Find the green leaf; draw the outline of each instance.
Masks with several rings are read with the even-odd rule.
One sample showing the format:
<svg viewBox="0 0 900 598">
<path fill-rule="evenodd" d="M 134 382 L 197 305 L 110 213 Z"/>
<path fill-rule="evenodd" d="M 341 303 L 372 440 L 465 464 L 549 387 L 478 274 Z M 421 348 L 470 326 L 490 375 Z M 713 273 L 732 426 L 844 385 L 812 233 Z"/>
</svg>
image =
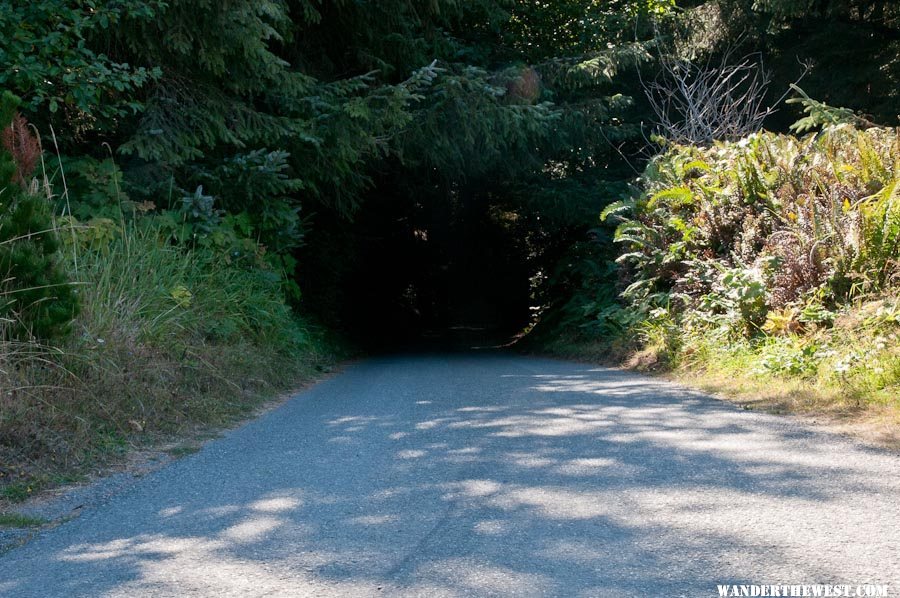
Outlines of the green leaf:
<svg viewBox="0 0 900 598">
<path fill-rule="evenodd" d="M 656 193 L 651 196 L 647 205 L 648 209 L 654 209 L 659 203 L 675 208 L 688 205 L 693 205 L 694 201 L 693 193 L 691 189 L 685 186 L 681 186 L 664 190 Z"/>
</svg>

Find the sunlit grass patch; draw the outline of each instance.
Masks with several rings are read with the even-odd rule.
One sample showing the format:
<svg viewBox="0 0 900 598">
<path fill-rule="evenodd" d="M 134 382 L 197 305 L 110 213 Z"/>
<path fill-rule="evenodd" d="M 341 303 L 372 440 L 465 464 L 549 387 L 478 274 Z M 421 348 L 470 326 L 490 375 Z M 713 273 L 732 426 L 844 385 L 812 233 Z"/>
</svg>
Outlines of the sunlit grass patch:
<svg viewBox="0 0 900 598">
<path fill-rule="evenodd" d="M 44 519 L 35 517 L 27 516 L 15 513 L 0 513 L 0 527 L 28 528 L 33 527 L 38 527 L 46 524 L 48 521 Z"/>
</svg>

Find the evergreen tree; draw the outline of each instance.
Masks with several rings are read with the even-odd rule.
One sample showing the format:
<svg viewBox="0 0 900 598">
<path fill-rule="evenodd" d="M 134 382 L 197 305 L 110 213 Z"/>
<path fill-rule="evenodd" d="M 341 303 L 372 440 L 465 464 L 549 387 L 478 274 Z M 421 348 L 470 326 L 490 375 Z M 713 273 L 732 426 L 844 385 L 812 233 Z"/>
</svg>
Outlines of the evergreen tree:
<svg viewBox="0 0 900 598">
<path fill-rule="evenodd" d="M 58 262 L 59 244 L 54 230 L 48 201 L 30 190 L 30 177 L 39 149 L 26 124 L 16 113 L 19 99 L 5 91 L 0 98 L 0 128 L 3 132 L 3 146 L 0 150 L 0 317 L 4 324 L 0 328 L 19 338 L 46 338 L 65 333 L 77 310 L 77 301 L 72 288 Z"/>
<path fill-rule="evenodd" d="M 89 12 L 69 0 L 39 0 L 29 15 L 31 37 L 48 40 L 61 23 L 80 23 L 63 55 L 43 57 L 42 64 L 76 59 L 110 67 L 117 77 L 96 79 L 102 94 L 96 116 L 76 100 L 83 143 L 77 150 L 101 158 L 101 139 L 118 151 L 128 196 L 163 211 L 201 205 L 208 221 L 193 223 L 209 237 L 251 239 L 268 247 L 271 265 L 290 270 L 293 254 L 305 239 L 306 278 L 313 288 L 330 270 L 349 271 L 338 263 L 366 254 L 366 241 L 351 234 L 342 253 L 327 252 L 320 238 L 351 229 L 366 202 L 389 203 L 403 221 L 403 232 L 390 229 L 398 221 L 386 221 L 380 235 L 421 235 L 449 239 L 465 230 L 506 230 L 524 269 L 547 271 L 569 240 L 583 237 L 601 207 L 634 172 L 626 158 L 641 146 L 638 68 L 647 65 L 655 38 L 654 22 L 672 12 L 673 0 L 626 0 L 535 3 L 523 0 L 338 2 L 299 0 L 168 0 L 126 0 Z M 43 118 L 46 114 L 32 88 L 16 79 L 13 86 Z M 77 100 L 74 82 L 62 77 Z M 309 222 L 324 234 L 308 234 Z"/>
<path fill-rule="evenodd" d="M 900 50 L 900 3 L 890 0 L 706 0 L 679 3 L 685 5 L 687 40 L 697 40 L 695 51 L 712 54 L 753 52 L 759 54 L 768 70 L 772 71 L 771 102 L 775 100 L 802 76 L 801 87 L 813 97 L 832 105 L 845 106 L 860 111 L 876 122 L 887 125 L 900 124 L 900 61 L 895 60 Z M 780 110 L 768 124 L 769 128 L 784 129 L 796 119 L 797 111 Z"/>
</svg>

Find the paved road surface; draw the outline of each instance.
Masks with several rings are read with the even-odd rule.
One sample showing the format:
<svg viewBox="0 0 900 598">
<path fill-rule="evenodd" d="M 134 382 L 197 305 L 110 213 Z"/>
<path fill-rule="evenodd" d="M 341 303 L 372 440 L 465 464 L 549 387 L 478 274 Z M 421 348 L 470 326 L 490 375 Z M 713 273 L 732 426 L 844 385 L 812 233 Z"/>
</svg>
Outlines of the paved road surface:
<svg viewBox="0 0 900 598">
<path fill-rule="evenodd" d="M 581 364 L 506 355 L 470 355 L 386 357 L 361 363 L 173 465 L 147 476 L 123 494 L 0 558 L 0 596 L 93 596 L 713 596 L 716 583 L 887 583 L 900 596 L 900 457 L 809 430 L 787 419 L 747 412 L 648 378 Z"/>
</svg>

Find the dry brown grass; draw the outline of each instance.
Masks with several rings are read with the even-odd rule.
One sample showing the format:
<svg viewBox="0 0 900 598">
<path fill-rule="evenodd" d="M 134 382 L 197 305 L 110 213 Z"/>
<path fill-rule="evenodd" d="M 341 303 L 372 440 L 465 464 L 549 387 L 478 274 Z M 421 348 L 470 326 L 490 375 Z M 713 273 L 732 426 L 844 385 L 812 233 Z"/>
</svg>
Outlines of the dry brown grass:
<svg viewBox="0 0 900 598">
<path fill-rule="evenodd" d="M 803 381 L 782 379 L 775 380 L 741 375 L 730 372 L 679 369 L 675 371 L 664 373 L 664 377 L 678 383 L 702 390 L 724 400 L 748 409 L 782 415 L 795 415 L 807 422 L 870 444 L 900 450 L 900 404 L 869 403 L 859 405 L 843 391 L 836 389 L 817 388 Z"/>
</svg>

